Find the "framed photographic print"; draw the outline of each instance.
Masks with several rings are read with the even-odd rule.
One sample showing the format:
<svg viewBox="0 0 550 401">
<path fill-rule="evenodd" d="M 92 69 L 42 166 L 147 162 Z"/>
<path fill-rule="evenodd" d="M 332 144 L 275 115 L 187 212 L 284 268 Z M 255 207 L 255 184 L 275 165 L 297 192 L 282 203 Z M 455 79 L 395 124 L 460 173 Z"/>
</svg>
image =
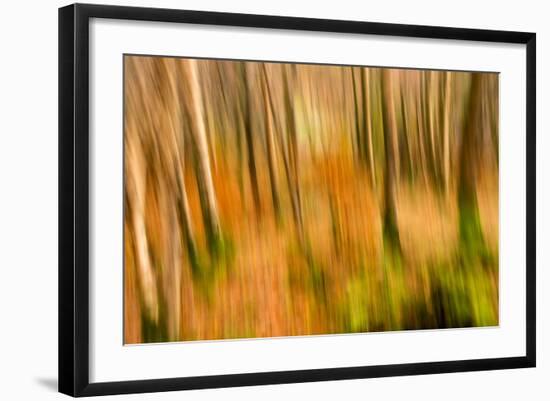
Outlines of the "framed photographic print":
<svg viewBox="0 0 550 401">
<path fill-rule="evenodd" d="M 74 396 L 82 396 L 531 367 L 535 364 L 535 34 L 531 33 L 208 12 L 77 4 L 59 9 L 59 391 Z"/>
</svg>

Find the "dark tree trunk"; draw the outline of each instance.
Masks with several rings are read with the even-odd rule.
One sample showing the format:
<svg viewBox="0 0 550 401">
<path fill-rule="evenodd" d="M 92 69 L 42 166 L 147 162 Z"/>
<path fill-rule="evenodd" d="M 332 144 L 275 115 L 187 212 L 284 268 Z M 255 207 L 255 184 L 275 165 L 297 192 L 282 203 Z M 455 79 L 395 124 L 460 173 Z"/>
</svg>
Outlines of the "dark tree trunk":
<svg viewBox="0 0 550 401">
<path fill-rule="evenodd" d="M 388 69 L 384 69 L 382 73 L 383 105 L 384 142 L 385 150 L 385 165 L 384 192 L 385 208 L 383 221 L 385 238 L 392 246 L 399 244 L 396 210 L 396 185 L 398 184 L 399 162 L 398 139 L 398 129 L 396 113 L 396 105 L 394 91 L 394 72 Z"/>
<path fill-rule="evenodd" d="M 249 178 L 256 212 L 259 213 L 261 209 L 259 190 L 257 178 L 255 154 L 254 151 L 254 146 L 252 130 L 252 114 L 250 98 L 250 84 L 249 79 L 252 77 L 248 74 L 246 64 L 241 63 L 241 76 L 245 86 L 243 96 L 244 129 L 245 133 L 247 149 Z"/>
</svg>

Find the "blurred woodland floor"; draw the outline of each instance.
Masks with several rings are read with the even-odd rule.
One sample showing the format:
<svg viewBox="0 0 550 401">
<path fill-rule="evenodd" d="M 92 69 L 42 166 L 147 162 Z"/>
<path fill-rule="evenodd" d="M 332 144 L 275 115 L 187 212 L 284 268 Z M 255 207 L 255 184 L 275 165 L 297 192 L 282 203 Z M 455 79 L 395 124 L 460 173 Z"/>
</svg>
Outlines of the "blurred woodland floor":
<svg viewBox="0 0 550 401">
<path fill-rule="evenodd" d="M 498 325 L 498 78 L 497 74 L 259 63 L 125 56 L 125 244 L 124 317 L 125 343 L 264 337 Z"/>
</svg>

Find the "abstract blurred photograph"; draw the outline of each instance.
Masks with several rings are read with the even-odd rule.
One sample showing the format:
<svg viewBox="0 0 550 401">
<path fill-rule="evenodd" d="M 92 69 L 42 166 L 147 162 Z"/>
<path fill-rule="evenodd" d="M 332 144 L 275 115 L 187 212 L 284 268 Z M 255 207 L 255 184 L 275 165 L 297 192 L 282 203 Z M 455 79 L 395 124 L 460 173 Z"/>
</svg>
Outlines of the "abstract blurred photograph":
<svg viewBox="0 0 550 401">
<path fill-rule="evenodd" d="M 343 334 L 413 330 L 499 326 L 499 73 L 210 59 L 137 55 L 124 55 L 124 344 Z"/>
</svg>

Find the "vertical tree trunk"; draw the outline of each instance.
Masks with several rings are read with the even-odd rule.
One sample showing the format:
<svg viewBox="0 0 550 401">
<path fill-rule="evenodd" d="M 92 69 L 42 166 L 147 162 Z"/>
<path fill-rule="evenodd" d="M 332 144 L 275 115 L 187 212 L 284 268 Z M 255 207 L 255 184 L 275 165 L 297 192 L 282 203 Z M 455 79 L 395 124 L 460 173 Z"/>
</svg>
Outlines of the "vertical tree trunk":
<svg viewBox="0 0 550 401">
<path fill-rule="evenodd" d="M 422 89 L 422 103 L 421 101 L 422 109 L 423 123 L 425 130 L 425 134 L 423 140 L 426 160 L 427 174 L 429 179 L 434 181 L 436 165 L 435 164 L 435 150 L 433 136 L 431 116 L 431 103 L 432 101 L 430 93 L 430 89 L 431 71 L 425 71 L 422 75 L 421 81 Z"/>
<path fill-rule="evenodd" d="M 356 148 L 359 161 L 363 164 L 364 156 L 364 151 L 362 130 L 361 123 L 360 124 L 361 119 L 359 101 L 359 97 L 358 97 L 356 80 L 355 76 L 354 67 L 350 67 L 350 69 L 352 80 L 352 85 L 354 104 L 354 108 L 355 118 L 354 118 L 356 138 Z"/>
<path fill-rule="evenodd" d="M 273 118 L 271 106 L 271 94 L 267 77 L 265 64 L 262 64 L 261 68 L 262 76 L 262 87 L 264 111 L 265 130 L 267 149 L 269 175 L 271 186 L 272 199 L 274 211 L 277 221 L 279 221 L 281 214 L 278 187 L 278 175 L 275 156 L 275 144 L 273 132 Z"/>
<path fill-rule="evenodd" d="M 218 116 L 218 128 L 223 135 L 219 135 L 221 143 L 223 149 L 227 149 L 227 133 L 229 130 L 229 124 L 226 123 L 230 119 L 228 115 L 229 113 L 229 101 L 225 82 L 227 78 L 222 69 L 222 64 L 220 62 L 216 62 L 215 65 L 216 85 L 218 86 L 221 99 L 218 100 L 220 107 L 220 116 Z"/>
<path fill-rule="evenodd" d="M 184 176 L 184 171 L 181 171 L 178 175 L 176 183 L 177 183 L 178 196 L 176 200 L 177 204 L 178 220 L 180 221 L 183 228 L 182 236 L 186 244 L 190 261 L 193 268 L 196 268 L 197 258 L 197 252 L 196 241 L 194 231 L 194 226 L 191 217 L 190 208 L 186 188 Z M 181 160 L 179 164 L 183 165 L 185 161 Z"/>
<path fill-rule="evenodd" d="M 205 129 L 205 135 L 210 161 L 211 168 L 215 173 L 217 169 L 217 159 L 215 151 L 216 147 L 216 137 L 215 133 L 217 121 L 216 120 L 217 116 L 213 114 L 214 100 L 212 96 L 213 86 L 208 62 L 202 61 L 204 72 L 199 78 L 200 79 L 203 117 Z"/>
<path fill-rule="evenodd" d="M 232 73 L 233 71 L 234 86 L 232 94 L 234 99 L 231 103 L 231 111 L 233 118 L 234 125 L 235 145 L 237 156 L 237 172 L 239 188 L 239 192 L 241 197 L 241 203 L 244 204 L 244 166 L 243 137 L 242 119 L 243 115 L 242 108 L 242 89 L 240 85 L 242 83 L 240 79 L 241 74 L 240 67 L 240 63 L 237 62 L 232 64 L 233 66 Z"/>
<path fill-rule="evenodd" d="M 371 176 L 371 182 L 373 186 L 376 186 L 376 176 L 374 156 L 373 143 L 372 120 L 372 116 L 370 96 L 370 73 L 369 68 L 361 68 L 361 76 L 363 107 L 363 131 L 367 136 L 367 142 L 366 146 L 368 147 L 368 157 Z"/>
<path fill-rule="evenodd" d="M 479 219 L 476 190 L 477 172 L 480 166 L 479 161 L 478 152 L 483 150 L 480 149 L 483 136 L 482 129 L 482 103 L 481 88 L 482 74 L 478 73 L 473 73 L 472 78 L 469 99 L 460 152 L 460 162 L 458 195 L 460 218 L 460 239 L 465 245 L 466 257 L 473 246 L 478 246 L 483 243 L 482 233 Z"/>
<path fill-rule="evenodd" d="M 175 176 L 175 185 L 177 189 L 176 196 L 176 205 L 177 217 L 181 227 L 181 235 L 185 243 L 192 268 L 196 270 L 197 258 L 197 251 L 194 225 L 192 221 L 185 180 L 185 134 L 189 127 L 184 125 L 181 111 L 183 100 L 182 94 L 184 90 L 180 77 L 180 69 L 176 69 L 171 77 L 175 77 L 174 87 L 175 95 L 175 115 L 179 116 L 176 120 L 176 128 L 173 132 L 172 145 L 174 149 L 173 158 L 172 162 Z"/>
<path fill-rule="evenodd" d="M 471 86 L 468 104 L 468 110 L 465 117 L 466 121 L 464 128 L 460 153 L 459 201 L 461 206 L 470 207 L 476 204 L 476 174 L 478 162 L 476 155 L 478 148 L 478 142 L 482 135 L 480 128 L 482 107 L 481 90 L 481 82 L 482 78 L 480 73 L 473 73 L 472 76 Z"/>
<path fill-rule="evenodd" d="M 423 182 L 427 186 L 429 182 L 430 166 L 427 153 L 425 140 L 428 135 L 429 130 L 426 117 L 426 109 L 425 105 L 426 101 L 426 88 L 425 83 L 427 71 L 423 71 L 418 74 L 417 81 L 418 89 L 417 102 L 418 106 L 417 109 L 418 139 L 418 143 L 420 155 L 420 160 Z"/>
<path fill-rule="evenodd" d="M 248 166 L 249 176 L 254 203 L 256 212 L 260 214 L 261 207 L 255 160 L 254 146 L 252 130 L 252 115 L 253 111 L 251 107 L 250 96 L 250 81 L 252 78 L 251 74 L 247 70 L 247 66 L 244 62 L 240 64 L 241 70 L 241 77 L 244 84 L 243 100 L 244 126 L 245 135 L 247 146 Z"/>
<path fill-rule="evenodd" d="M 434 178 L 437 183 L 438 170 L 437 165 L 436 142 L 436 132 L 437 128 L 436 111 L 436 106 L 438 101 L 437 90 L 437 73 L 433 71 L 429 71 L 429 88 L 427 101 L 428 101 L 429 124 L 430 128 L 430 139 L 432 159 L 433 171 Z"/>
<path fill-rule="evenodd" d="M 301 204 L 298 165 L 299 167 L 298 153 L 298 149 L 295 120 L 293 104 L 290 95 L 290 84 L 287 73 L 287 66 L 282 66 L 283 80 L 284 99 L 286 118 L 286 130 L 288 138 L 287 143 L 288 150 L 287 152 L 289 164 L 289 182 L 290 194 L 295 222 L 299 237 L 301 242 L 305 242 Z"/>
<path fill-rule="evenodd" d="M 154 129 L 151 118 L 146 111 L 148 106 L 142 100 L 150 88 L 147 86 L 152 72 L 152 64 L 145 64 L 144 69 L 149 76 L 145 75 L 137 66 L 135 61 L 131 59 L 125 63 L 126 75 L 128 79 L 125 89 L 125 133 L 124 137 L 125 155 L 125 190 L 128 201 L 128 208 L 129 222 L 133 229 L 134 255 L 141 297 L 141 306 L 142 314 L 145 319 L 157 324 L 159 320 L 159 303 L 156 276 L 149 251 L 149 242 L 145 222 L 147 166 L 144 139 L 144 130 Z"/>
<path fill-rule="evenodd" d="M 445 109 L 444 114 L 443 145 L 444 167 L 444 179 L 445 191 L 446 197 L 449 193 L 450 179 L 450 134 L 451 112 L 451 73 L 446 71 L 445 96 Z"/>
<path fill-rule="evenodd" d="M 197 151 L 197 159 L 201 185 L 199 187 L 203 188 L 205 198 L 202 205 L 207 231 L 212 238 L 218 238 L 221 233 L 216 197 L 210 164 L 210 159 L 203 112 L 202 95 L 198 73 L 198 69 L 196 60 L 191 59 L 186 61 L 187 65 L 187 72 L 186 76 L 189 89 L 189 97 L 188 102 L 189 114 L 192 121 L 193 135 Z"/>
<path fill-rule="evenodd" d="M 145 188 L 146 184 L 145 179 L 146 174 L 145 167 L 145 162 L 134 144 L 127 144 L 125 158 L 127 167 L 126 176 L 126 183 L 127 195 L 130 199 L 131 209 L 130 208 L 131 219 L 131 223 L 133 227 L 135 251 L 135 256 L 145 313 L 148 319 L 155 323 L 158 323 L 159 313 L 159 308 L 157 296 L 158 292 L 155 275 L 149 253 L 149 246 L 145 222 Z"/>
<path fill-rule="evenodd" d="M 385 200 L 384 223 L 384 230 L 387 241 L 392 245 L 397 245 L 399 240 L 398 235 L 396 209 L 396 187 L 399 183 L 398 176 L 400 169 L 400 164 L 398 144 L 398 129 L 396 111 L 396 104 L 394 90 L 395 71 L 390 69 L 384 69 L 382 73 L 382 85 L 384 98 L 383 107 L 384 135 L 386 157 L 385 158 L 384 196 Z"/>
</svg>

